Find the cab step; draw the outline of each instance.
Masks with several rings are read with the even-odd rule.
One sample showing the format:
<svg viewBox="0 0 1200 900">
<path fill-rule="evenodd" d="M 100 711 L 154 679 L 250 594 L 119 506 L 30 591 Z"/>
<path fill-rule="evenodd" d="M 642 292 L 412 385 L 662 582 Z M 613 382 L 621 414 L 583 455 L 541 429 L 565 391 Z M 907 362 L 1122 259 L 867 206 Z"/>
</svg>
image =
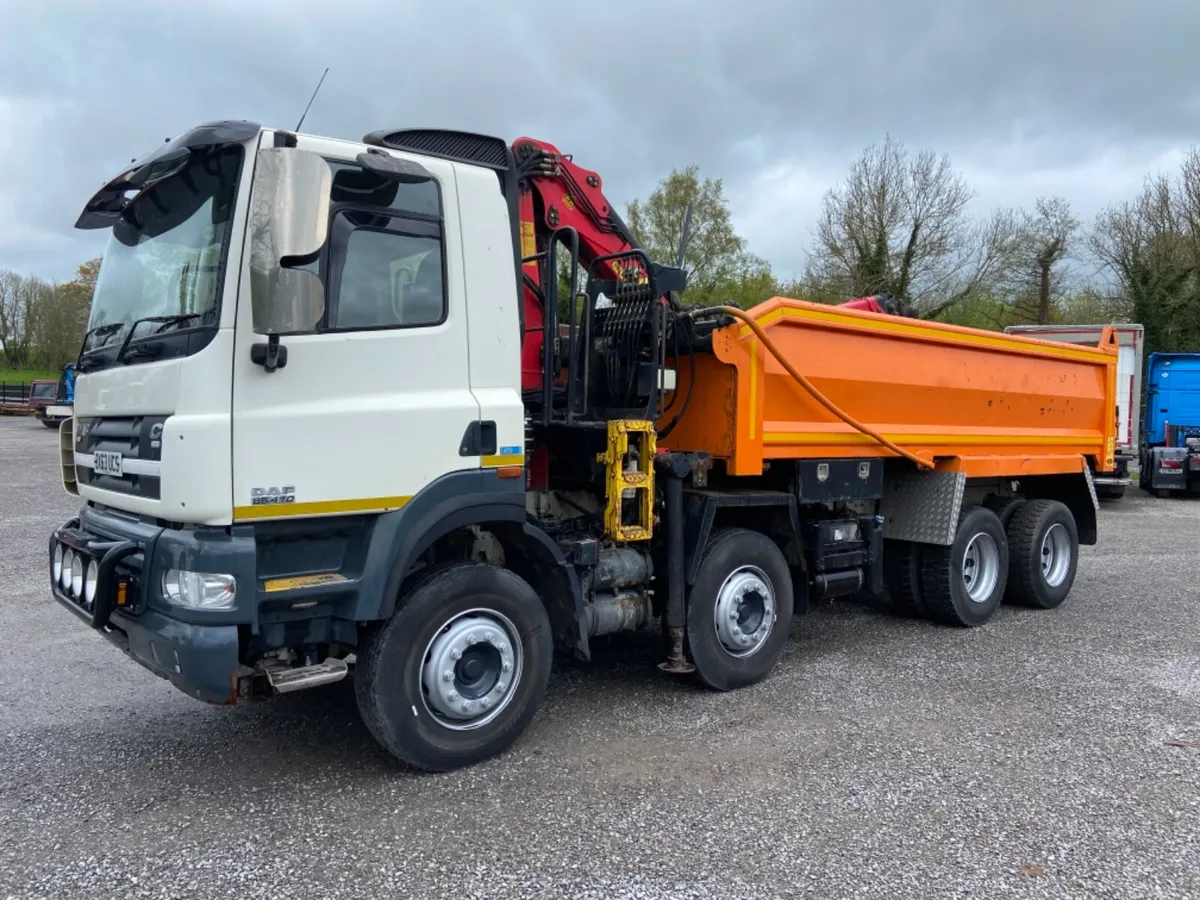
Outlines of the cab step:
<svg viewBox="0 0 1200 900">
<path fill-rule="evenodd" d="M 295 668 L 272 668 L 265 671 L 272 689 L 279 694 L 297 691 L 340 681 L 348 674 L 349 668 L 346 660 L 342 659 L 328 658 L 323 662 L 312 665 Z"/>
</svg>

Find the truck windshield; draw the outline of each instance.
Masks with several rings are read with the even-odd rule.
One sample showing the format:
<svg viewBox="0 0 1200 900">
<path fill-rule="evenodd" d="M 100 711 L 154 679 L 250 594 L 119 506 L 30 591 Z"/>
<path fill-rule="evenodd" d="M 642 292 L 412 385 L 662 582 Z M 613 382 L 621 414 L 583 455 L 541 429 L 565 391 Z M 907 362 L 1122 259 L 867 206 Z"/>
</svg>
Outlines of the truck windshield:
<svg viewBox="0 0 1200 900">
<path fill-rule="evenodd" d="M 218 320 L 223 261 L 230 234 L 231 219 L 244 150 L 239 144 L 206 151 L 195 149 L 183 168 L 133 197 L 115 223 L 99 271 L 82 352 L 92 363 L 115 361 L 96 357 L 116 356 L 117 348 L 163 332 L 215 328 Z"/>
</svg>

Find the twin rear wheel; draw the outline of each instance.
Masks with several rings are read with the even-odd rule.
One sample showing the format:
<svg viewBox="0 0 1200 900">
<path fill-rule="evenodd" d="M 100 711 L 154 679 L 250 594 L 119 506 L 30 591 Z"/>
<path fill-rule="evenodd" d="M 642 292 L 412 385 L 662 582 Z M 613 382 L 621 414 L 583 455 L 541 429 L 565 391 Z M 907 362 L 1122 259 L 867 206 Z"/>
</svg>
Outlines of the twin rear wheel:
<svg viewBox="0 0 1200 900">
<path fill-rule="evenodd" d="M 1070 592 L 1075 575 L 1078 553 L 1078 535 L 1074 517 L 1066 506 L 1058 501 L 1040 499 L 1027 501 L 1012 500 L 964 509 L 953 543 L 948 546 L 892 542 L 885 548 L 886 581 L 894 607 L 951 625 L 978 626 L 989 620 L 1003 601 L 1048 610 L 1061 604 Z"/>
</svg>

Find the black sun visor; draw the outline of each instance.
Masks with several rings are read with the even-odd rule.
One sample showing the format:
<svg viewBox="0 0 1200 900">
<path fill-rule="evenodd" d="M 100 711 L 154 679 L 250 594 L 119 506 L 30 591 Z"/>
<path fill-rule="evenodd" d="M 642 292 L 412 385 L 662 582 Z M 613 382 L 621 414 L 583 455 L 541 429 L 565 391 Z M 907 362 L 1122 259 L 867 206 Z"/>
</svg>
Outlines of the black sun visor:
<svg viewBox="0 0 1200 900">
<path fill-rule="evenodd" d="M 194 150 L 207 150 L 248 140 L 261 130 L 260 124 L 244 121 L 219 121 L 198 126 L 159 147 L 153 152 L 133 162 L 130 166 L 108 182 L 88 201 L 75 224 L 78 229 L 95 229 L 111 227 L 130 199 L 127 195 L 132 191 L 139 192 L 177 172 L 186 165 Z"/>
</svg>

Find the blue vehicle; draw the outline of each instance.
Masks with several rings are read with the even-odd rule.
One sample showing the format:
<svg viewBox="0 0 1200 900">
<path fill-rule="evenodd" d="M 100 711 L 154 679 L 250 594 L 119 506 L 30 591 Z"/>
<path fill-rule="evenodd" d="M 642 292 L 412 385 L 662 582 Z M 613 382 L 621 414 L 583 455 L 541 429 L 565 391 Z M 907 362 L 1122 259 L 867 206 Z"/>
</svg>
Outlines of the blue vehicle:
<svg viewBox="0 0 1200 900">
<path fill-rule="evenodd" d="M 72 416 L 73 410 L 76 365 L 72 363 L 66 366 L 57 384 L 50 382 L 45 383 L 47 390 L 53 392 L 53 396 L 45 396 L 44 402 L 38 403 L 37 415 L 47 428 L 56 428 L 64 421 Z"/>
<path fill-rule="evenodd" d="M 1141 467 L 1140 486 L 1160 496 L 1167 496 L 1174 492 L 1200 493 L 1200 353 L 1154 353 L 1149 356 L 1145 422 L 1140 457 Z"/>
</svg>

